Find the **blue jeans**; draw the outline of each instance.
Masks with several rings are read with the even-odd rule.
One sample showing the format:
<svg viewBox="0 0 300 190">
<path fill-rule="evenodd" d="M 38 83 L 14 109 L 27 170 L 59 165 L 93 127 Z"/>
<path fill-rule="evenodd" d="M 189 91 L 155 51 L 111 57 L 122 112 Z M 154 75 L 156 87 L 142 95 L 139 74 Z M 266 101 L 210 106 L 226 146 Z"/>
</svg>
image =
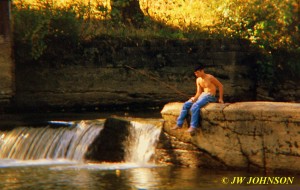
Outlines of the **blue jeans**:
<svg viewBox="0 0 300 190">
<path fill-rule="evenodd" d="M 180 114 L 177 120 L 177 125 L 181 128 L 187 115 L 190 109 L 191 113 L 191 118 L 190 127 L 194 128 L 198 127 L 200 118 L 200 109 L 210 102 L 216 102 L 216 100 L 215 96 L 205 92 L 203 92 L 199 97 L 197 101 L 196 102 L 192 102 L 191 100 L 186 101 L 184 104 Z"/>
</svg>

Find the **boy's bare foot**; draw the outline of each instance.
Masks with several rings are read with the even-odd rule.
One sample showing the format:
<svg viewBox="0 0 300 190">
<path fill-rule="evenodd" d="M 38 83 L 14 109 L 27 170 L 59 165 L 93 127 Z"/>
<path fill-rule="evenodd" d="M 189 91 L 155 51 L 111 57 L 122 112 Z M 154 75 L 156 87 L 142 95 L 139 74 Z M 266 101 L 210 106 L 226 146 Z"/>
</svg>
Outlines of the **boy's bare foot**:
<svg viewBox="0 0 300 190">
<path fill-rule="evenodd" d="M 175 126 L 170 129 L 173 130 L 181 129 L 181 127 L 177 125 L 175 125 Z"/>
<path fill-rule="evenodd" d="M 195 134 L 196 130 L 196 128 L 192 127 L 188 127 L 190 128 L 186 131 L 192 134 Z"/>
</svg>

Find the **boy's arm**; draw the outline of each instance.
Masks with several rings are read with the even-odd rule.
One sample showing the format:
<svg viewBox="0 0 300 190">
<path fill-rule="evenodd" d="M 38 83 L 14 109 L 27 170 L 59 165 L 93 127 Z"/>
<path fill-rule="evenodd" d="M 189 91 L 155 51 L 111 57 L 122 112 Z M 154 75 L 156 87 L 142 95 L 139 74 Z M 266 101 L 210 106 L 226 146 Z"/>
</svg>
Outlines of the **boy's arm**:
<svg viewBox="0 0 300 190">
<path fill-rule="evenodd" d="M 218 87 L 219 91 L 219 101 L 218 99 L 219 103 L 224 103 L 223 98 L 223 86 L 221 82 L 217 79 L 214 77 L 212 77 L 212 82 Z"/>
<path fill-rule="evenodd" d="M 202 89 L 200 85 L 200 78 L 197 78 L 196 83 L 196 88 L 197 88 L 195 96 L 190 99 L 191 100 L 194 102 L 196 101 L 201 94 L 203 90 Z"/>
</svg>

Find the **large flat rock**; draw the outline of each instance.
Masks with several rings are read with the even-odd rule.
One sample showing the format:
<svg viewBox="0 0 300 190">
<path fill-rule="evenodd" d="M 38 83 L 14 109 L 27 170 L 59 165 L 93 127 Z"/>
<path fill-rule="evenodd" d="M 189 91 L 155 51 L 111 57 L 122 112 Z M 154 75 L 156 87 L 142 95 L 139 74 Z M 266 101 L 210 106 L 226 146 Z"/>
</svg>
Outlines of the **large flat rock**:
<svg viewBox="0 0 300 190">
<path fill-rule="evenodd" d="M 212 103 L 201 109 L 201 126 L 197 131 L 196 135 L 192 136 L 186 131 L 188 127 L 188 122 L 185 122 L 183 129 L 177 130 L 170 130 L 170 128 L 176 124 L 176 120 L 184 103 L 174 102 L 165 105 L 161 113 L 165 121 L 164 130 L 169 134 L 184 142 L 193 144 L 205 152 L 209 153 L 211 156 L 227 166 L 233 168 L 255 168 L 266 171 L 300 171 L 300 103 L 268 102 L 244 102 L 225 104 Z"/>
</svg>

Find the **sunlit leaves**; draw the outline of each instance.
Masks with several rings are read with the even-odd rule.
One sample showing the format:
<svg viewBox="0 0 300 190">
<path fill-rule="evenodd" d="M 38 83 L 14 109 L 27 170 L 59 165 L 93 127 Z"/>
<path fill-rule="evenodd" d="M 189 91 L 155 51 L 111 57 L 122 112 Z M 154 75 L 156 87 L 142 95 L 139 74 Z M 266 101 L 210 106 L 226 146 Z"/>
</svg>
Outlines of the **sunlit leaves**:
<svg viewBox="0 0 300 190">
<path fill-rule="evenodd" d="M 255 44 L 264 49 L 278 49 L 283 48 L 287 49 L 299 47 L 299 37 L 297 24 L 299 27 L 299 8 L 296 0 L 262 0 L 233 0 L 219 11 L 219 17 L 222 22 L 219 26 L 220 31 L 223 32 L 231 37 L 236 37 L 249 39 Z"/>
</svg>

